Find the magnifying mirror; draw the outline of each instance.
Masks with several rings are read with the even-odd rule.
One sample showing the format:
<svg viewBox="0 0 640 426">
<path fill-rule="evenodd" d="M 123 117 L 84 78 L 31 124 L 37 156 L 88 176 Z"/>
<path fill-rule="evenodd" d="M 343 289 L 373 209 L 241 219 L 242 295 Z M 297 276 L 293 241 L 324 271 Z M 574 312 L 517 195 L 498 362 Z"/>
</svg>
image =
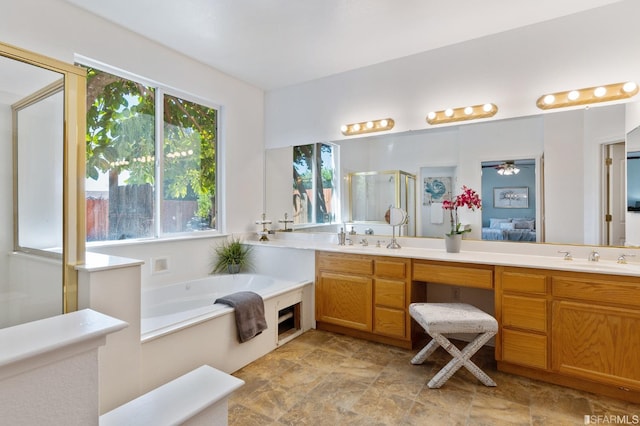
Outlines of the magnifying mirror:
<svg viewBox="0 0 640 426">
<path fill-rule="evenodd" d="M 389 208 L 389 215 L 388 220 L 385 214 L 385 218 L 390 225 L 395 226 L 399 226 L 405 223 L 407 218 L 407 214 L 405 210 L 398 208 Z"/>
<path fill-rule="evenodd" d="M 392 235 L 392 241 L 386 247 L 392 249 L 398 249 L 402 247 L 397 243 L 395 237 L 396 233 L 395 232 L 396 226 L 400 226 L 406 223 L 407 219 L 407 212 L 400 208 L 396 208 L 392 207 L 387 210 L 385 216 L 385 220 L 391 225 L 393 230 Z"/>
</svg>

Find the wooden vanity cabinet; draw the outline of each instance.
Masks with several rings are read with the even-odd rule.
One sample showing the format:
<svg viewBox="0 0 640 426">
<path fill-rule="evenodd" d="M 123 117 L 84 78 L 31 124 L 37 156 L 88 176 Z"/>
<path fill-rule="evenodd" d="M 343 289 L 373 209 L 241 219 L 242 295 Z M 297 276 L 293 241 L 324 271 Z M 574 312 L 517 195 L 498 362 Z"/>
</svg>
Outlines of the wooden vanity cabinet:
<svg viewBox="0 0 640 426">
<path fill-rule="evenodd" d="M 496 316 L 500 326 L 498 337 L 496 341 L 496 358 L 500 361 L 545 370 L 549 369 L 550 314 L 549 277 L 542 271 L 532 269 L 501 267 L 497 266 L 496 271 L 496 281 L 495 304 Z"/>
<path fill-rule="evenodd" d="M 412 338 L 417 342 L 421 335 L 412 336 L 412 325 L 408 309 L 410 302 L 425 301 L 425 284 L 432 283 L 457 285 L 495 290 L 495 315 L 499 324 L 495 354 L 499 370 L 561 385 L 640 403 L 640 281 L 640 277 L 514 267 L 472 264 L 393 257 L 327 252 L 316 252 L 316 328 L 406 348 L 412 348 Z"/>
<path fill-rule="evenodd" d="M 631 277 L 589 274 L 554 273 L 552 277 L 553 311 L 552 346 L 552 356 L 553 370 L 565 375 L 614 386 L 624 391 L 636 392 L 636 400 L 640 386 L 640 277 Z"/>
<path fill-rule="evenodd" d="M 411 260 L 403 258 L 324 252 L 316 252 L 316 323 L 317 328 L 407 348 L 411 348 L 410 321 L 408 310 L 411 296 L 410 292 Z"/>
<path fill-rule="evenodd" d="M 370 256 L 354 255 L 347 255 L 340 253 L 316 252 L 316 322 L 321 323 L 326 323 L 366 332 L 372 332 L 373 268 L 373 260 Z"/>
<path fill-rule="evenodd" d="M 496 266 L 496 317 L 500 325 L 495 347 L 499 370 L 639 403 L 640 400 L 640 277 Z"/>
</svg>

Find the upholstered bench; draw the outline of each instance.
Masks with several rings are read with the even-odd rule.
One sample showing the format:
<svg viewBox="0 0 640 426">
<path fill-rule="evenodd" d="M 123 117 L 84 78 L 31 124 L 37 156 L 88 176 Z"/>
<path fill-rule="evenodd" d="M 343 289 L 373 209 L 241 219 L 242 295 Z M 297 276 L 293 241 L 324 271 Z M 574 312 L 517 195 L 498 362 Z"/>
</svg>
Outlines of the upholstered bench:
<svg viewBox="0 0 640 426">
<path fill-rule="evenodd" d="M 412 364 L 422 364 L 440 345 L 454 358 L 434 376 L 428 383 L 428 388 L 440 388 L 462 365 L 487 386 L 496 386 L 495 382 L 476 365 L 470 359 L 487 341 L 497 333 L 498 327 L 496 319 L 472 305 L 460 303 L 412 303 L 409 308 L 410 315 L 422 326 L 433 339 L 411 360 Z M 461 351 L 443 334 L 477 334 L 476 338 Z"/>
</svg>

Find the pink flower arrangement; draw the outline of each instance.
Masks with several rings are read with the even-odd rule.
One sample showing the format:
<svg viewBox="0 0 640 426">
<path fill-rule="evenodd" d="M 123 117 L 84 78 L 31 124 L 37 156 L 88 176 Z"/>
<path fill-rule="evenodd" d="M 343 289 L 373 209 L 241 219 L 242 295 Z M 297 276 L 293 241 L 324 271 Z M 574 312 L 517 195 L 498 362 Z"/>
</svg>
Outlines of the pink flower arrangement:
<svg viewBox="0 0 640 426">
<path fill-rule="evenodd" d="M 454 200 L 447 200 L 443 201 L 442 209 L 449 210 L 450 215 L 451 227 L 450 233 L 446 235 L 462 234 L 471 231 L 471 229 L 461 229 L 461 224 L 458 217 L 458 207 L 466 207 L 473 211 L 482 207 L 481 200 L 476 191 L 466 186 L 462 186 L 462 193 L 457 196 Z"/>
</svg>

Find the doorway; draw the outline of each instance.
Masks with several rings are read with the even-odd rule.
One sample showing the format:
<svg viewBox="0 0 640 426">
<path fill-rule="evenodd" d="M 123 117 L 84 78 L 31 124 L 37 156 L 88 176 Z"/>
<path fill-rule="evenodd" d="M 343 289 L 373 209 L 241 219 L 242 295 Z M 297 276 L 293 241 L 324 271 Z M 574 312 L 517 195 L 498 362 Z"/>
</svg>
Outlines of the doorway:
<svg viewBox="0 0 640 426">
<path fill-rule="evenodd" d="M 603 233 L 603 244 L 610 246 L 624 246 L 625 242 L 625 230 L 626 226 L 625 221 L 626 202 L 625 187 L 626 165 L 626 158 L 625 141 L 603 145 L 603 213 L 602 225 Z"/>
</svg>

